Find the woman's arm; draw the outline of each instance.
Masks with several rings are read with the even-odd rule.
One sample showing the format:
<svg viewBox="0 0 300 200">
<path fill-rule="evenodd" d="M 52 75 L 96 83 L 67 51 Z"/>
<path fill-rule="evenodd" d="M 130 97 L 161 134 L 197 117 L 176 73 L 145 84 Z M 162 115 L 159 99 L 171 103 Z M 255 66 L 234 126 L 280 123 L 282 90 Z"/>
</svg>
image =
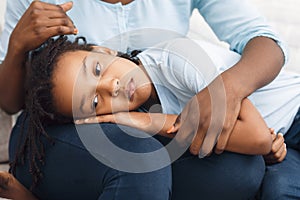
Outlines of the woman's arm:
<svg viewBox="0 0 300 200">
<path fill-rule="evenodd" d="M 26 73 L 25 62 L 28 52 L 38 47 L 50 37 L 57 35 L 68 34 L 73 34 L 77 32 L 72 22 L 66 14 L 66 11 L 72 8 L 72 3 L 68 2 L 59 6 L 37 1 L 33 1 L 29 7 L 20 19 L 10 36 L 6 57 L 0 65 L 0 107 L 8 113 L 12 114 L 18 112 L 24 106 L 24 78 Z M 19 15 L 9 14 L 14 11 L 14 3 L 8 2 L 7 16 L 11 16 L 15 20 L 19 20 L 14 18 Z M 13 19 L 7 19 L 9 22 Z"/>
<path fill-rule="evenodd" d="M 274 79 L 281 69 L 284 62 L 283 46 L 279 47 L 282 43 L 266 22 L 265 18 L 258 13 L 250 4 L 245 1 L 233 0 L 226 0 L 222 1 L 214 0 L 209 1 L 196 1 L 195 5 L 210 26 L 221 41 L 225 41 L 230 44 L 230 49 L 242 54 L 242 59 L 234 66 L 220 75 L 223 80 L 222 84 L 218 84 L 215 80 L 208 86 L 212 88 L 215 84 L 218 88 L 224 85 L 224 89 L 226 93 L 226 115 L 221 135 L 215 135 L 213 141 L 204 148 L 206 134 L 210 136 L 214 134 L 207 131 L 210 123 L 217 124 L 220 119 L 212 118 L 212 114 L 211 105 L 202 109 L 201 117 L 199 121 L 199 127 L 197 131 L 197 135 L 192 143 L 193 148 L 190 153 L 197 154 L 201 151 L 204 155 L 210 152 L 214 147 L 216 153 L 221 153 L 227 145 L 228 140 L 231 134 L 239 112 L 242 100 L 248 96 L 257 89 L 267 84 Z M 210 95 L 207 89 L 198 93 L 198 101 L 201 105 L 205 104 L 209 104 Z M 185 124 L 195 123 L 191 119 L 186 119 Z M 183 110 L 183 114 L 190 112 L 188 104 L 186 110 Z M 217 110 L 223 109 L 218 104 L 213 108 Z M 218 139 L 217 145 L 213 146 L 215 139 Z M 216 99 L 223 97 L 217 94 L 216 90 Z M 213 120 L 204 120 L 210 118 Z M 239 86 L 243 83 L 243 87 Z"/>
</svg>

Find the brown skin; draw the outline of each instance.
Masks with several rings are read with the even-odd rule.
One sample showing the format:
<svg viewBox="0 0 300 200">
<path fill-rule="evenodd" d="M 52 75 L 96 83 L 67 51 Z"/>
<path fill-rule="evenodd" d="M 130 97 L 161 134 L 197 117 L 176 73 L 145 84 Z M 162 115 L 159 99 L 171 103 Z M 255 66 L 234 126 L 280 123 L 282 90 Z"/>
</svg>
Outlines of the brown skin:
<svg viewBox="0 0 300 200">
<path fill-rule="evenodd" d="M 37 200 L 37 198 L 28 190 L 11 174 L 7 173 L 9 172 L 4 172 L 0 171 L 0 197 L 16 200 Z"/>
<path fill-rule="evenodd" d="M 56 5 L 50 4 L 36 0 L 32 2 L 30 6 L 23 15 L 14 29 L 10 37 L 7 54 L 4 60 L 0 66 L 0 107 L 9 114 L 14 114 L 20 111 L 24 105 L 24 89 L 23 87 L 26 73 L 25 64 L 25 60 L 28 52 L 38 47 L 51 37 L 60 35 L 77 34 L 78 32 L 71 19 L 67 16 L 66 12 L 70 10 L 73 5 L 71 1 L 60 5 Z M 120 2 L 124 5 L 134 1 L 132 0 L 103 0 L 108 3 L 115 3 Z"/>
<path fill-rule="evenodd" d="M 215 153 L 222 153 L 224 149 L 225 149 L 239 114 L 242 100 L 248 96 L 257 89 L 271 82 L 278 74 L 284 62 L 284 56 L 279 46 L 271 39 L 264 37 L 256 37 L 249 41 L 245 48 L 240 61 L 231 68 L 225 71 L 203 90 L 196 95 L 196 99 L 188 104 L 186 106 L 182 112 L 182 116 L 191 116 L 194 111 L 197 110 L 194 106 L 198 104 L 200 110 L 201 106 L 201 115 L 198 119 L 187 117 L 181 125 L 179 117 L 177 120 L 176 127 L 182 127 L 183 136 L 182 140 L 186 140 L 192 136 L 194 136 L 190 148 L 190 152 L 195 155 L 198 155 L 199 151 L 204 156 L 210 153 L 215 148 Z M 218 135 L 213 132 L 206 133 L 211 122 L 215 126 L 221 125 L 223 127 L 216 145 L 214 142 L 218 136 Z M 212 115 L 212 111 L 211 96 L 216 103 L 212 106 L 215 111 L 220 111 L 224 110 L 222 103 L 226 103 L 224 112 L 218 112 Z M 195 126 L 199 129 L 194 130 L 187 127 Z M 208 139 L 204 137 L 209 134 Z M 213 117 L 211 121 L 211 116 Z"/>
<path fill-rule="evenodd" d="M 109 55 L 109 52 L 105 53 L 99 53 L 84 51 L 76 51 L 74 52 L 68 52 L 61 56 L 53 73 L 53 82 L 54 86 L 53 91 L 54 101 L 58 112 L 66 116 L 71 117 L 74 115 L 77 118 L 82 118 L 97 115 L 101 115 L 116 112 L 133 110 L 138 108 L 150 98 L 154 89 L 149 78 L 139 66 L 126 59 Z M 129 96 L 129 85 L 134 85 L 134 92 L 131 98 Z M 98 102 L 96 107 L 93 106 L 93 101 L 97 98 Z M 129 83 L 133 80 L 132 84 Z"/>
<path fill-rule="evenodd" d="M 64 14 L 72 7 L 67 3 L 60 6 L 63 8 L 64 15 L 61 15 L 61 21 L 54 24 L 49 32 L 45 25 L 52 21 L 58 21 L 47 17 L 43 20 L 36 20 L 41 16 L 45 17 L 44 12 L 49 14 L 49 10 L 54 13 L 62 14 L 62 11 L 56 9 L 57 7 L 52 5 L 48 11 L 45 9 L 46 3 L 34 1 L 22 18 L 13 32 L 10 39 L 8 50 L 5 60 L 0 66 L 0 106 L 7 112 L 12 114 L 17 112 L 23 107 L 24 101 L 24 92 L 23 87 L 25 70 L 24 63 L 27 52 L 35 48 L 44 42 L 48 38 L 55 35 L 68 34 L 76 34 L 77 31 L 69 18 Z M 226 122 L 216 148 L 216 153 L 221 153 L 225 148 L 230 135 L 235 123 L 241 107 L 242 98 L 243 99 L 257 89 L 265 85 L 275 78 L 279 72 L 283 63 L 283 56 L 281 51 L 277 44 L 269 39 L 261 37 L 252 39 L 247 45 L 245 49 L 241 60 L 232 68 L 221 75 L 224 81 L 226 90 L 227 104 Z M 211 113 L 209 105 L 202 113 L 202 118 L 199 130 L 196 134 L 205 135 L 209 122 L 203 119 L 210 119 Z M 204 105 L 210 104 L 207 88 L 197 95 L 200 103 Z M 272 146 L 272 152 L 282 149 L 284 142 L 277 142 L 275 146 L 275 141 L 282 141 L 281 136 L 276 136 Z M 197 142 L 198 139 L 194 140 L 192 153 L 198 154 L 202 141 L 200 136 L 200 142 Z M 35 199 L 34 196 L 28 196 L 20 191 L 21 193 L 10 190 L 12 195 L 24 194 L 20 199 Z M 104 0 L 105 2 L 112 3 L 121 2 L 125 5 L 133 1 L 131 0 L 124 1 L 113 0 Z M 16 181 L 11 186 L 15 188 L 14 184 L 19 185 L 17 188 L 27 190 Z M 12 196 L 3 196 L 3 189 L 0 196 L 16 199 Z M 240 83 L 245 86 L 240 89 Z M 283 156 L 274 156 L 280 159 Z M 25 32 L 23 27 L 28 28 Z M 31 12 L 35 10 L 40 12 Z M 1 178 L 4 175 L 0 173 Z M 16 77 L 13 79 L 8 77 Z"/>
<path fill-rule="evenodd" d="M 201 109 L 201 116 L 197 121 L 199 127 L 196 131 L 184 133 L 187 135 L 197 135 L 194 139 L 191 146 L 191 153 L 198 155 L 210 123 L 215 124 L 219 124 L 224 121 L 221 125 L 223 129 L 215 149 L 215 153 L 220 153 L 225 149 L 228 139 L 236 121 L 240 108 L 242 100 L 254 91 L 272 81 L 280 71 L 284 61 L 282 52 L 278 45 L 271 39 L 263 37 L 258 37 L 251 40 L 245 47 L 241 60 L 234 66 L 220 75 L 223 81 L 226 94 L 226 115 L 222 115 L 218 118 L 214 117 L 212 122 L 210 121 L 212 114 L 210 96 L 207 88 L 211 87 L 217 89 L 220 85 L 219 81 L 214 81 L 206 88 L 197 95 L 197 100 L 200 105 L 207 105 Z M 12 114 L 18 112 L 24 106 L 24 82 L 25 70 L 24 63 L 27 52 L 37 47 L 52 36 L 66 34 L 75 34 L 78 32 L 65 12 L 72 8 L 72 3 L 68 3 L 58 6 L 36 1 L 34 1 L 22 17 L 12 33 L 9 43 L 8 51 L 5 60 L 0 66 L 0 106 L 8 113 Z M 120 2 L 125 5 L 133 1 L 131 0 L 121 1 L 113 0 L 105 0 L 105 2 L 110 3 Z M 207 154 L 212 151 L 214 146 L 211 141 L 203 152 Z M 216 90 L 214 95 L 216 99 L 224 95 Z M 188 104 L 182 113 L 189 113 L 191 110 Z M 195 124 L 189 120 L 184 121 L 188 124 Z M 59 18 L 49 18 L 50 14 Z M 218 104 L 215 110 L 219 110 Z M 14 76 L 14 79 L 9 78 Z"/>
<path fill-rule="evenodd" d="M 120 2 L 124 5 L 131 3 L 133 0 L 101 0 L 105 2 L 114 4 Z"/>
<path fill-rule="evenodd" d="M 0 107 L 8 113 L 13 114 L 23 108 L 24 102 L 24 79 L 26 71 L 25 68 L 25 60 L 28 52 L 38 47 L 50 37 L 58 35 L 71 34 L 76 34 L 77 30 L 70 19 L 65 13 L 72 8 L 72 3 L 66 3 L 59 6 L 37 1 L 33 1 L 28 9 L 23 15 L 14 29 L 10 37 L 7 54 L 4 61 L 0 66 Z"/>
<path fill-rule="evenodd" d="M 242 101 L 241 109 L 225 150 L 247 154 L 267 154 L 265 157 L 269 163 L 280 162 L 284 159 L 286 153 L 286 147 L 281 135 L 275 136 L 273 131 L 269 130 L 258 112 L 248 99 Z M 154 133 L 158 132 L 163 135 L 169 136 L 168 131 L 177 117 L 177 115 L 167 115 L 156 113 L 118 112 L 112 115 L 101 115 L 79 121 L 79 123 L 111 122 L 118 123 L 139 128 L 148 132 Z M 67 91 L 73 91 L 74 83 L 75 78 L 79 75 L 82 67 L 82 60 L 90 53 L 79 51 L 77 52 L 67 53 L 60 58 L 55 74 L 54 83 L 55 87 L 54 92 L 57 96 L 64 96 L 62 101 L 58 101 L 61 97 L 57 98 L 56 105 L 65 104 L 57 108 L 62 110 L 69 106 L 70 99 L 72 99 L 72 93 L 67 93 Z M 118 78 L 122 82 L 122 74 L 126 74 L 136 70 L 136 66 L 124 59 L 113 59 L 108 68 L 102 71 L 101 77 L 94 77 L 95 80 L 99 78 L 101 82 L 93 81 L 83 89 L 78 90 L 85 91 L 94 84 L 98 84 L 99 91 L 105 94 L 101 97 L 110 99 L 117 98 L 123 93 L 121 92 L 111 98 L 114 90 L 113 84 L 106 82 L 110 78 Z M 14 199 L 34 199 L 35 197 L 13 177 L 3 172 L 0 176 L 4 190 L 0 191 L 0 196 L 7 197 Z M 153 92 L 144 93 L 142 92 L 139 94 L 136 90 L 136 94 L 143 103 L 157 103 L 157 98 Z M 88 71 L 92 77 L 93 75 L 95 63 L 95 58 L 86 63 Z M 103 111 L 101 106 L 99 109 L 96 109 L 97 114 L 104 114 L 108 112 L 107 110 Z M 70 106 L 68 109 L 63 111 L 66 115 L 71 115 L 72 109 Z M 140 77 L 145 72 L 141 66 L 142 70 L 138 70 L 138 74 L 134 75 Z M 141 83 L 141 86 L 148 85 L 145 89 L 149 91 L 148 79 L 146 83 Z M 131 109 L 138 107 L 141 103 L 136 102 Z M 88 82 L 84 79 L 79 79 L 84 83 Z M 120 102 L 126 100 L 123 95 Z M 122 64 L 122 73 L 119 66 L 116 66 Z M 178 130 L 174 129 L 170 132 L 174 133 Z M 124 106 L 128 108 L 128 101 Z M 104 51 L 108 54 L 111 51 Z M 94 78 L 87 77 L 89 80 Z M 198 99 L 196 95 L 194 99 Z M 153 85 L 152 88 L 150 91 L 153 91 Z M 142 97 L 144 94 L 146 98 Z"/>
<path fill-rule="evenodd" d="M 287 153 L 287 150 L 286 145 L 284 142 L 284 138 L 282 134 L 281 133 L 277 134 L 276 135 L 273 129 L 271 129 L 272 139 L 273 140 L 271 150 L 267 155 L 264 155 L 264 159 L 267 164 L 274 164 L 283 161 Z"/>
<path fill-rule="evenodd" d="M 150 133 L 156 134 L 167 135 L 167 130 L 171 127 L 177 116 L 158 113 L 151 113 L 151 114 L 135 112 L 130 112 L 146 104 L 149 108 L 159 102 L 155 89 L 147 73 L 142 65 L 137 65 L 125 59 L 113 56 L 114 51 L 100 51 L 101 46 L 96 48 L 98 52 L 78 51 L 68 52 L 60 56 L 53 74 L 52 82 L 54 86 L 53 91 L 54 102 L 57 112 L 69 117 L 83 118 L 83 120 L 78 120 L 77 123 L 112 122 L 134 127 Z M 226 150 L 245 154 L 260 154 L 262 155 L 270 153 L 272 141 L 271 133 L 260 114 L 248 99 L 244 99 L 242 103 L 243 105 L 232 133 L 229 140 Z M 175 138 L 180 141 L 186 136 L 180 129 Z M 131 97 L 129 97 L 130 80 L 133 80 L 134 89 Z M 183 130 L 196 128 L 196 125 L 192 125 Z M 179 129 L 175 129 L 170 132 L 175 133 Z M 93 104 L 95 99 L 97 99 L 97 105 Z M 198 112 L 195 108 L 192 112 Z M 89 117 L 89 121 L 84 119 Z M 195 105 L 198 106 L 198 101 Z"/>
<path fill-rule="evenodd" d="M 225 150 L 228 151 L 244 154 L 255 155 L 262 155 L 269 154 L 271 150 L 272 143 L 272 139 L 271 132 L 265 123 L 263 119 L 259 113 L 253 105 L 248 99 L 244 99 L 242 103 L 241 111 L 238 118 L 233 130 L 231 134 L 227 145 Z M 124 112 L 118 112 L 118 113 L 107 115 L 99 115 L 95 117 L 85 118 L 87 119 L 76 120 L 76 124 L 89 123 L 108 122 L 112 123 L 116 123 L 132 127 L 154 134 L 158 133 L 159 134 L 168 137 L 173 137 L 176 135 L 177 129 L 170 129 L 177 117 L 177 115 L 171 115 L 159 113 Z M 177 135 L 176 137 L 181 137 Z"/>
</svg>

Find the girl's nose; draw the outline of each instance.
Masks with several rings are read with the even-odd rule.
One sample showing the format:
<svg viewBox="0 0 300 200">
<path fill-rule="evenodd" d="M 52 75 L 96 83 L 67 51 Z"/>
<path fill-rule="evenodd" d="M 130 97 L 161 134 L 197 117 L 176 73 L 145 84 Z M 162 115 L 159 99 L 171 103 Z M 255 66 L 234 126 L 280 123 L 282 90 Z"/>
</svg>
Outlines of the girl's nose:
<svg viewBox="0 0 300 200">
<path fill-rule="evenodd" d="M 118 96 L 120 89 L 120 80 L 116 78 L 109 78 L 105 79 L 101 79 L 98 83 L 97 90 L 97 92 L 101 93 L 106 92 L 110 94 L 110 95 L 114 97 Z"/>
</svg>

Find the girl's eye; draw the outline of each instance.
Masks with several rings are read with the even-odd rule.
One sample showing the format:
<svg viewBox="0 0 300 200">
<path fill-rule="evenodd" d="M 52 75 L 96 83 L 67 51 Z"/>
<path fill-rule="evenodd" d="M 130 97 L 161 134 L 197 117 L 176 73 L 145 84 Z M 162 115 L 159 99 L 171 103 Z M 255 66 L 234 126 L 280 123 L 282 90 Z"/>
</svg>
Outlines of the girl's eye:
<svg viewBox="0 0 300 200">
<path fill-rule="evenodd" d="M 98 104 L 98 96 L 95 96 L 93 100 L 93 108 L 96 108 Z"/>
<path fill-rule="evenodd" d="M 96 76 L 100 76 L 101 70 L 101 66 L 99 62 L 97 62 L 95 70 L 95 74 Z"/>
</svg>

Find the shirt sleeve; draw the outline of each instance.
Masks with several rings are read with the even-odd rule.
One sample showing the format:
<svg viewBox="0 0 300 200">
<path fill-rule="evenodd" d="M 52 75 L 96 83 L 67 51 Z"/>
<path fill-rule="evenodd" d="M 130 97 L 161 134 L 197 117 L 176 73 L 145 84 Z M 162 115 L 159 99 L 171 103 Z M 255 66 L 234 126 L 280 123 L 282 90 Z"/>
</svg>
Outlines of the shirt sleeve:
<svg viewBox="0 0 300 200">
<path fill-rule="evenodd" d="M 23 1 L 17 0 L 7 0 L 7 2 L 5 14 L 5 22 L 2 33 L 0 39 L 0 63 L 2 63 L 4 59 L 7 52 L 7 51 L 9 40 L 11 33 L 19 20 L 30 4 L 30 0 L 21 0 Z"/>
<path fill-rule="evenodd" d="M 205 20 L 210 26 L 218 38 L 222 41 L 224 41 L 230 44 L 230 49 L 241 54 L 248 41 L 255 37 L 262 36 L 270 38 L 277 42 L 284 54 L 285 62 L 286 63 L 288 58 L 288 54 L 286 46 L 284 43 L 272 29 L 265 18 L 246 0 L 195 0 L 194 5 L 199 11 Z"/>
</svg>

